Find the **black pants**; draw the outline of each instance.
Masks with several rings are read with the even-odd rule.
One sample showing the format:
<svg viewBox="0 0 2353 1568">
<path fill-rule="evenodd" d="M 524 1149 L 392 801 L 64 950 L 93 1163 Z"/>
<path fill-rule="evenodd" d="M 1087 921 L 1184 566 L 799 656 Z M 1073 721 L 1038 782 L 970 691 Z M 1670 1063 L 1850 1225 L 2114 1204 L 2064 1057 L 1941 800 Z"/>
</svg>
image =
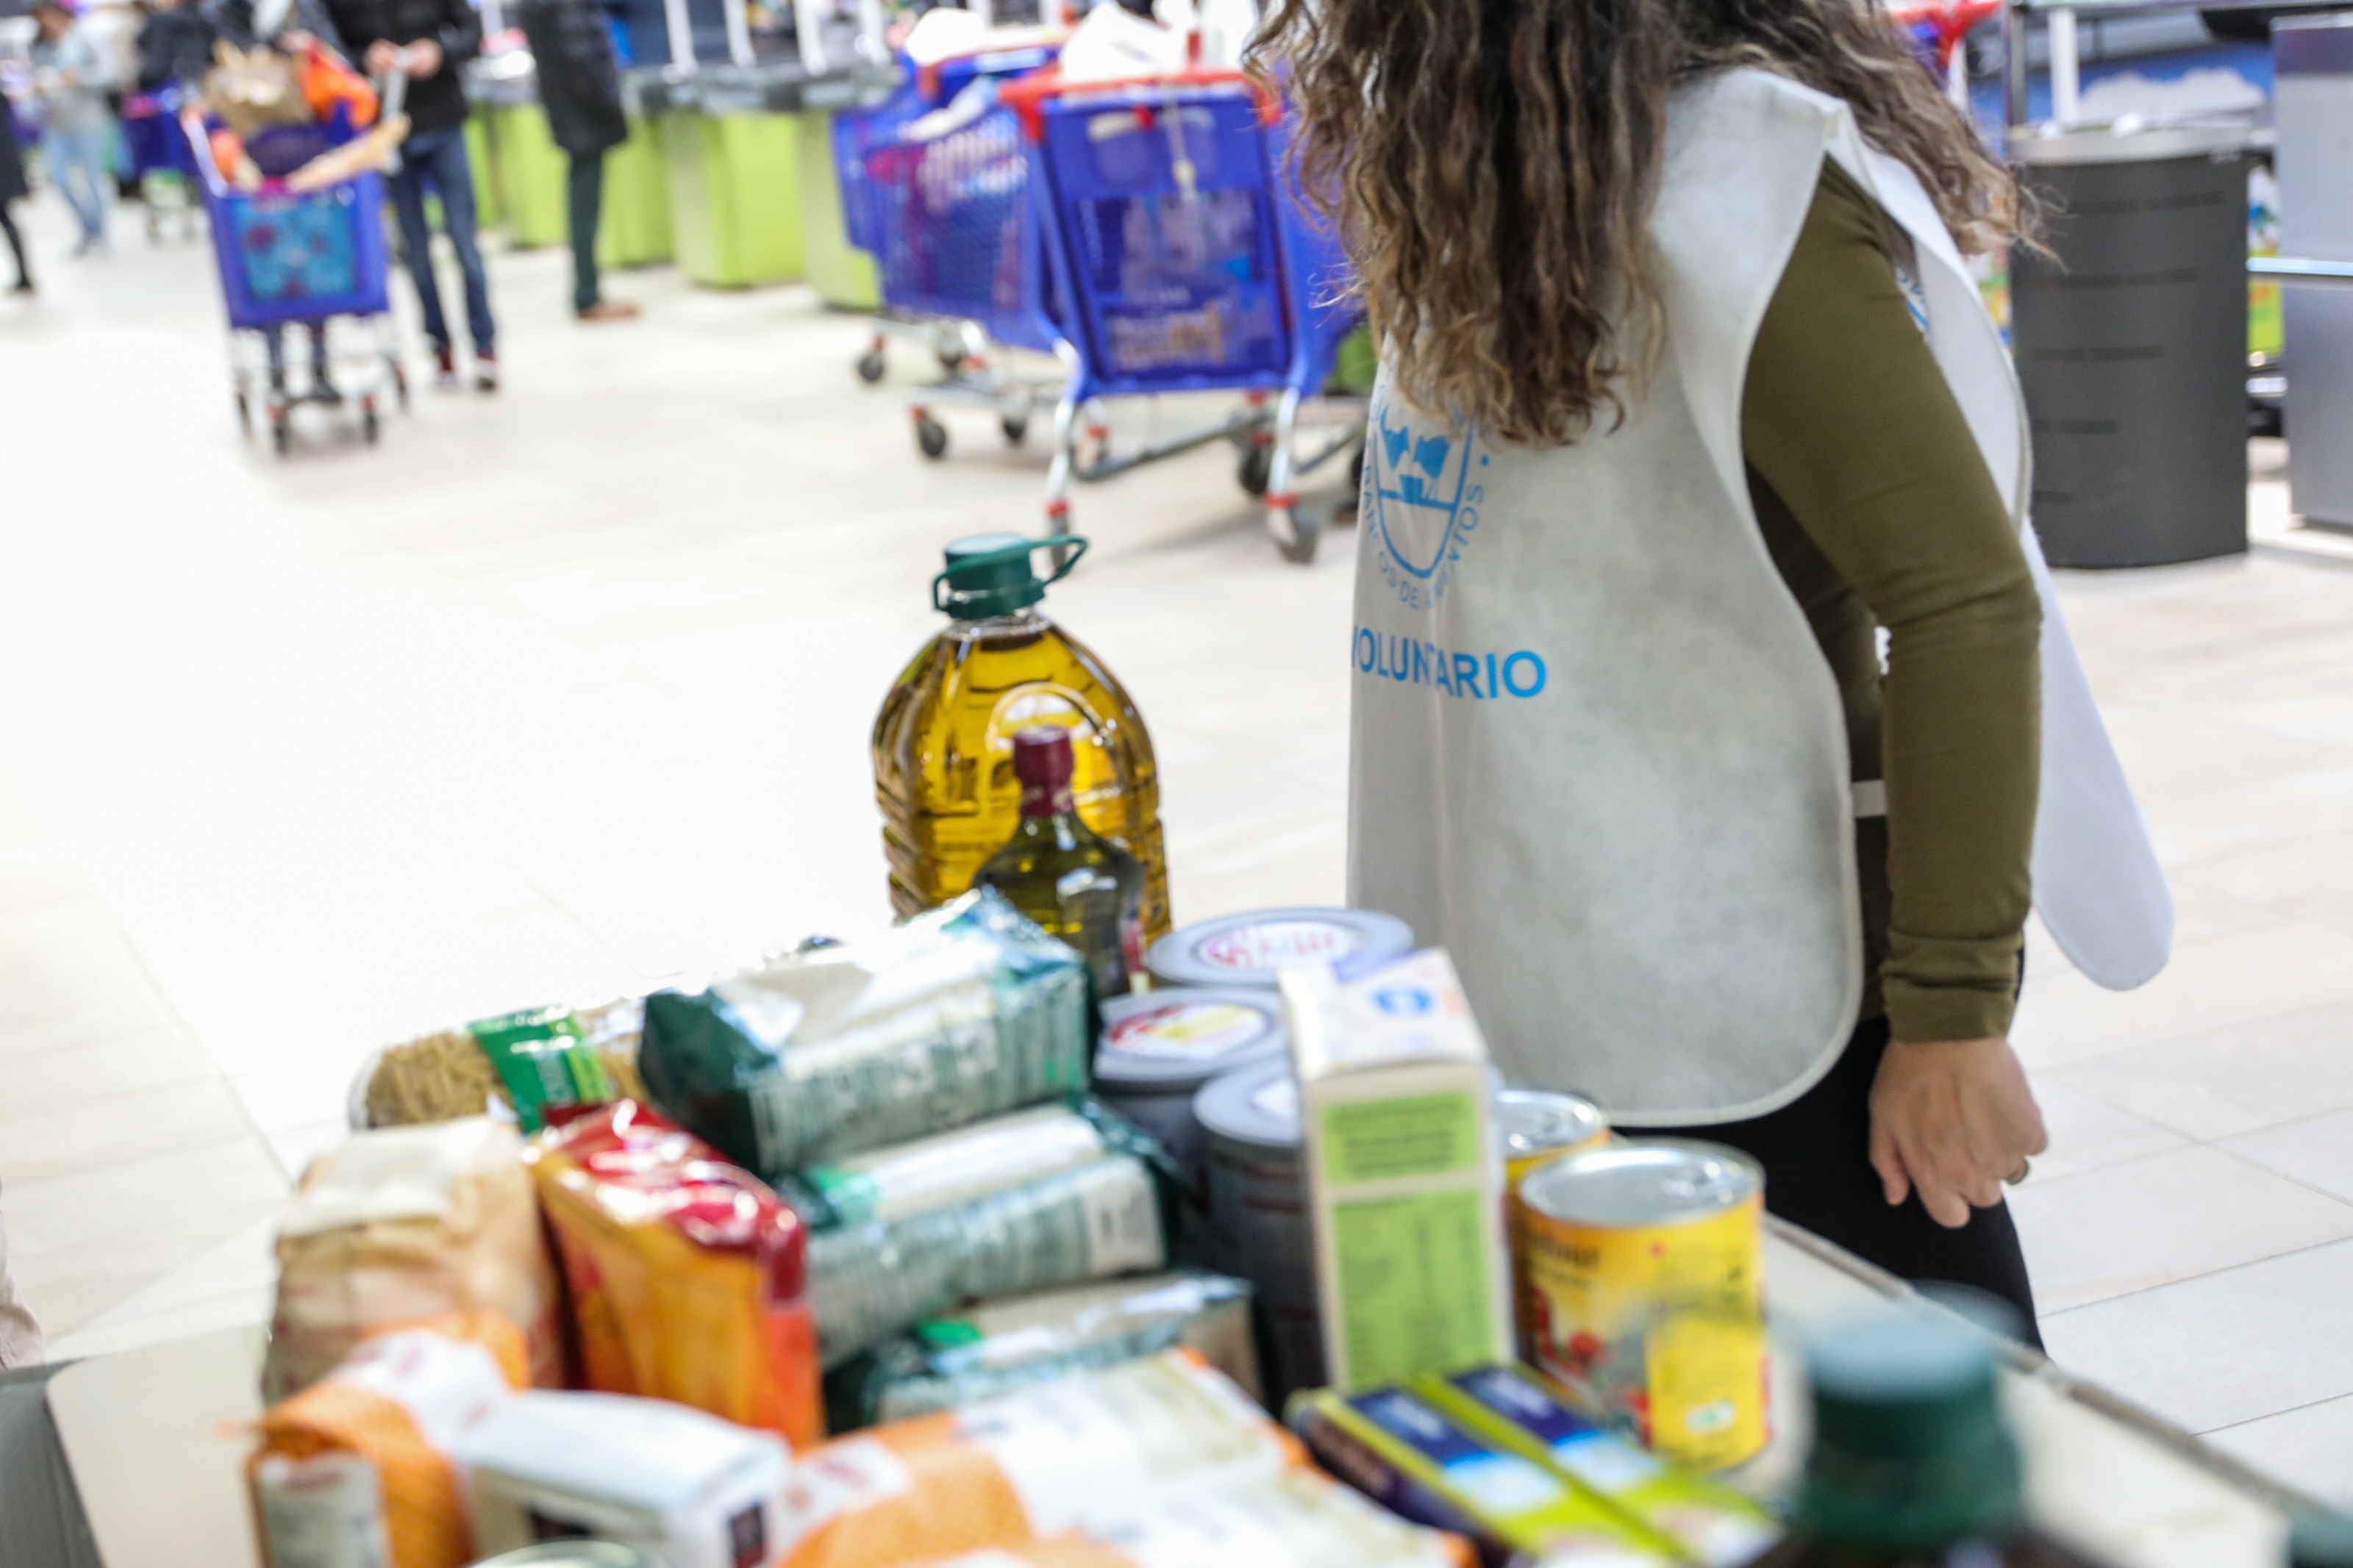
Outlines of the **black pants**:
<svg viewBox="0 0 2353 1568">
<path fill-rule="evenodd" d="M 22 237 L 10 211 L 10 203 L 0 198 L 0 236 L 4 236 L 12 256 L 16 271 L 16 283 L 30 281 L 31 274 Z M 0 106 L 0 112 L 6 112 L 5 106 Z"/>
<path fill-rule="evenodd" d="M 1886 1205 L 1881 1180 L 1869 1160 L 1870 1093 L 1890 1036 L 1883 1017 L 1862 1024 L 1831 1072 L 1796 1101 L 1775 1112 L 1745 1121 L 1684 1129 L 1640 1129 L 1633 1135 L 1690 1137 L 1731 1145 L 1757 1158 L 1765 1167 L 1769 1210 L 1908 1281 L 1967 1286 L 2007 1301 L 2021 1317 L 2023 1339 L 2040 1349 L 2031 1290 L 2017 1233 L 2006 1205 L 1973 1211 L 1969 1223 L 1957 1231 L 1936 1224 L 1914 1194 L 1899 1208 Z"/>
<path fill-rule="evenodd" d="M 567 217 L 575 278 L 574 302 L 575 312 L 586 311 L 598 302 L 601 297 L 596 256 L 604 170 L 604 153 L 570 154 L 567 176 Z"/>
</svg>

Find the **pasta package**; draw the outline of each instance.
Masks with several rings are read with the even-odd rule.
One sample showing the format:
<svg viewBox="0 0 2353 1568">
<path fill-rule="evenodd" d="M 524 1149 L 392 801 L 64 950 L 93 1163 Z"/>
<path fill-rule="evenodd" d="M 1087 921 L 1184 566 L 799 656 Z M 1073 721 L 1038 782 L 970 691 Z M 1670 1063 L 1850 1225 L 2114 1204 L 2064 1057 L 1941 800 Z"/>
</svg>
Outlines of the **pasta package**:
<svg viewBox="0 0 2353 1568">
<path fill-rule="evenodd" d="M 1145 1158 L 1134 1153 L 1105 1153 L 1070 1170 L 896 1219 L 819 1233 L 810 1245 L 813 1298 L 825 1365 L 835 1368 L 931 1316 L 969 1300 L 987 1300 L 1166 1266 L 1167 1254 L 1164 1187 Z"/>
<path fill-rule="evenodd" d="M 1297 1444 L 1231 1384 L 1188 1352 L 1178 1350 L 1114 1368 L 1077 1374 L 965 1407 L 836 1439 L 797 1461 L 786 1480 L 780 1568 L 880 1568 L 1020 1544 L 1069 1531 L 1116 1525 L 1143 1500 L 1168 1488 L 1224 1488 L 1268 1477 L 1304 1462 Z"/>
<path fill-rule="evenodd" d="M 923 1322 L 831 1379 L 839 1427 L 854 1427 L 948 1409 L 1083 1369 L 1113 1365 L 1180 1345 L 1188 1346 L 1254 1398 L 1261 1394 L 1251 1327 L 1250 1286 L 1240 1281 L 1206 1274 L 1178 1272 L 1084 1285 L 986 1303 Z"/>
<path fill-rule="evenodd" d="M 310 1163 L 288 1203 L 274 1246 L 280 1272 L 263 1380 L 266 1398 L 282 1398 L 323 1376 L 373 1332 L 392 1325 L 449 1313 L 496 1312 L 523 1331 L 532 1382 L 552 1387 L 563 1382 L 564 1349 L 560 1291 L 518 1135 L 487 1116 L 433 1125 L 359 1132 Z"/>
<path fill-rule="evenodd" d="M 387 1047 L 373 1059 L 360 1089 L 358 1111 L 371 1128 L 409 1125 L 480 1115 L 487 1110 L 508 1110 L 526 1133 L 543 1127 L 551 1110 L 645 1097 L 637 1065 L 644 1010 L 642 999 L 631 997 L 580 1008 L 548 1006 L 505 1014 Z"/>
<path fill-rule="evenodd" d="M 697 1139 L 631 1100 L 579 1112 L 535 1138 L 526 1156 L 564 1266 L 586 1385 L 596 1391 L 666 1398 L 742 1425 L 776 1432 L 797 1449 L 823 1436 L 816 1325 L 808 1299 L 807 1232 L 798 1216 L 766 1188 Z"/>
<path fill-rule="evenodd" d="M 1020 915 L 999 893 L 980 889 L 869 941 L 806 951 L 725 979 L 701 992 L 661 991 L 648 998 L 638 1066 L 655 1105 L 765 1180 L 776 1181 L 807 1166 L 941 1131 L 1085 1089 L 1089 1050 L 1086 969 L 1076 953 Z"/>
<path fill-rule="evenodd" d="M 258 1444 L 246 1470 L 265 1543 L 321 1541 L 332 1532 L 301 1517 L 305 1501 L 276 1487 L 264 1491 L 264 1475 L 331 1456 L 352 1456 L 372 1469 L 381 1496 L 381 1540 L 389 1549 L 389 1568 L 462 1568 L 475 1559 L 461 1477 L 452 1454 L 470 1430 L 525 1384 L 523 1335 L 515 1325 L 493 1314 L 471 1314 L 428 1321 L 372 1337 L 319 1381 L 269 1408 L 259 1420 Z M 313 1492 L 308 1507 L 350 1515 L 345 1488 Z M 272 1551 L 271 1568 L 299 1568 L 282 1551 Z M 330 1517 L 327 1526 L 347 1525 L 350 1519 Z"/>
</svg>

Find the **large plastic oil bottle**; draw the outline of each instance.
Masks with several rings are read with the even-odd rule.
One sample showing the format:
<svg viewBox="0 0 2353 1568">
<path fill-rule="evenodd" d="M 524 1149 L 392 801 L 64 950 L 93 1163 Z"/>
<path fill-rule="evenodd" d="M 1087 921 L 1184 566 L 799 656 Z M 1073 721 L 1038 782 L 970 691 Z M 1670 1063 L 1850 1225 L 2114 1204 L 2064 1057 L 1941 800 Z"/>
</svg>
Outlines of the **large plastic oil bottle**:
<svg viewBox="0 0 2353 1568">
<path fill-rule="evenodd" d="M 997 532 L 961 539 L 945 547 L 945 569 L 933 580 L 933 603 L 950 621 L 909 663 L 885 698 L 872 731 L 872 754 L 894 910 L 906 916 L 965 892 L 982 864 L 1007 843 L 1018 826 L 1021 789 L 1013 769 L 1013 735 L 1027 726 L 1060 723 L 1072 731 L 1074 799 L 1085 825 L 1123 845 L 1145 868 L 1143 925 L 1147 942 L 1170 930 L 1170 909 L 1154 752 L 1143 718 L 1103 660 L 1038 609 L 1049 584 L 1066 574 L 1086 547 L 1075 535 L 1043 540 Z M 1033 572 L 1032 556 L 1050 549 L 1060 563 L 1043 582 Z"/>
</svg>

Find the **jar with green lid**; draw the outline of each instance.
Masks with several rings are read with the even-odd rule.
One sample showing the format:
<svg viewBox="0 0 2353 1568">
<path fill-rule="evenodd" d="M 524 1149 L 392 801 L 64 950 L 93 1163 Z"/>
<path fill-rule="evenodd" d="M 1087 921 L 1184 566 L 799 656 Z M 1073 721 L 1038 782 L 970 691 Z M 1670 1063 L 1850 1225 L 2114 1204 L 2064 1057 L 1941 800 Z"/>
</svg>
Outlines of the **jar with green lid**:
<svg viewBox="0 0 2353 1568">
<path fill-rule="evenodd" d="M 1169 931 L 1170 910 L 1154 750 L 1141 713 L 1103 661 L 1040 610 L 1048 587 L 1069 573 L 1087 546 L 1075 536 L 1039 539 L 999 532 L 960 539 L 946 546 L 944 568 L 933 581 L 933 603 L 949 621 L 913 658 L 887 693 L 873 726 L 871 749 L 892 902 L 902 917 L 965 892 L 984 863 L 1013 837 L 1020 818 L 1021 785 L 1014 772 L 1014 734 L 1024 728 L 1050 724 L 1069 729 L 1072 752 L 1071 797 L 1081 821 L 1133 855 L 1145 870 L 1141 921 L 1146 942 Z M 1054 568 L 1041 580 L 1032 558 L 1048 551 Z"/>
</svg>

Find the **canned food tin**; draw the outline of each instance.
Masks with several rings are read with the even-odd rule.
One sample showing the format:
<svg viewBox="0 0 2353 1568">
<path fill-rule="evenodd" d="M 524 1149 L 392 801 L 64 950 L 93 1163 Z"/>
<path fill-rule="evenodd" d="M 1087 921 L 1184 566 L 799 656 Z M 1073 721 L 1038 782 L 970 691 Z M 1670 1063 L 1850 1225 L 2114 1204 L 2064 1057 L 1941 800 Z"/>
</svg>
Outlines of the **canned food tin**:
<svg viewBox="0 0 2353 1568">
<path fill-rule="evenodd" d="M 1261 1373 L 1270 1405 L 1278 1409 L 1294 1389 L 1319 1387 L 1326 1381 L 1296 1086 L 1287 1059 L 1225 1075 L 1206 1085 L 1192 1104 L 1204 1140 L 1210 1268 L 1250 1282 L 1267 1331 Z"/>
<path fill-rule="evenodd" d="M 390 1556 L 381 1482 L 374 1463 L 355 1453 L 328 1452 L 300 1458 L 277 1454 L 264 1458 L 255 1466 L 250 1483 L 264 1560 L 269 1568 L 386 1568 Z"/>
<path fill-rule="evenodd" d="M 1338 908 L 1292 908 L 1239 913 L 1184 927 L 1155 942 L 1146 958 L 1154 980 L 1162 985 L 1233 986 L 1274 989 L 1282 968 L 1320 962 L 1336 963 L 1345 973 L 1368 972 L 1411 952 L 1414 939 L 1409 926 L 1391 915 Z"/>
<path fill-rule="evenodd" d="M 661 1559 L 639 1547 L 615 1542 L 581 1539 L 544 1542 L 506 1552 L 479 1562 L 473 1568 L 665 1568 Z"/>
<path fill-rule="evenodd" d="M 1561 1156 L 1532 1173 L 1519 1190 L 1536 1364 L 1604 1409 L 1631 1416 L 1658 1451 L 1701 1468 L 1739 1464 L 1761 1449 L 1768 1436 L 1761 1274 L 1762 1170 L 1736 1151 L 1699 1142 L 1657 1140 L 1620 1142 Z"/>
<path fill-rule="evenodd" d="M 1184 1172 L 1187 1192 L 1200 1201 L 1204 1169 L 1203 1140 L 1191 1104 L 1200 1087 L 1216 1077 L 1287 1056 L 1288 1043 L 1275 994 L 1259 990 L 1178 987 L 1107 1000 L 1102 1006 L 1103 1027 L 1094 1066 L 1096 1092 L 1102 1100 L 1153 1135 Z"/>
<path fill-rule="evenodd" d="M 1573 1094 L 1505 1088 L 1493 1095 L 1495 1122 L 1505 1169 L 1505 1226 L 1511 1252 L 1515 1326 L 1521 1356 L 1532 1359 L 1535 1346 L 1536 1307 L 1530 1278 L 1525 1226 L 1520 1216 L 1519 1189 L 1528 1176 L 1543 1165 L 1565 1154 L 1606 1142 L 1610 1132 L 1605 1117 L 1592 1102 Z"/>
<path fill-rule="evenodd" d="M 1574 1094 L 1504 1088 L 1494 1094 L 1493 1102 L 1497 1129 L 1504 1157 L 1508 1187 L 1514 1192 L 1536 1168 L 1561 1155 L 1606 1142 L 1610 1131 L 1605 1117 L 1594 1103 Z"/>
</svg>

